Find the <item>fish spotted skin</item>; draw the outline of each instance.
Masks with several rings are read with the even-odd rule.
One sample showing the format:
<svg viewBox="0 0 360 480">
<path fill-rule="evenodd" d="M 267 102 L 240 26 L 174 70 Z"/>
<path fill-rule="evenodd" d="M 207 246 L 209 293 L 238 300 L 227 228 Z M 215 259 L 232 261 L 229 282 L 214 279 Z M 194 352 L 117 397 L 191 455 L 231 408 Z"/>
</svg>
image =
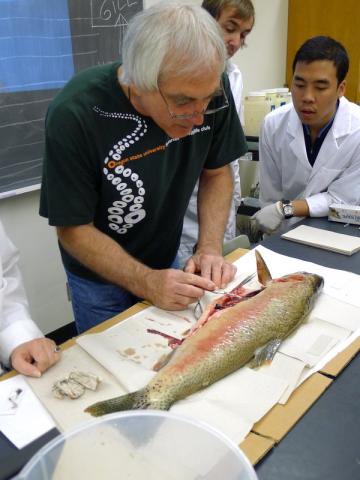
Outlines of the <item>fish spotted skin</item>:
<svg viewBox="0 0 360 480">
<path fill-rule="evenodd" d="M 301 324 L 308 314 L 323 284 L 323 278 L 317 275 L 304 272 L 300 272 L 269 281 L 264 289 L 255 296 L 223 310 L 214 311 L 210 319 L 193 335 L 187 338 L 175 351 L 170 360 L 142 390 L 93 404 L 84 410 L 95 416 L 122 410 L 149 408 L 167 410 L 174 403 L 212 384 L 243 366 L 252 358 L 257 350 L 275 340 L 283 340 Z"/>
</svg>

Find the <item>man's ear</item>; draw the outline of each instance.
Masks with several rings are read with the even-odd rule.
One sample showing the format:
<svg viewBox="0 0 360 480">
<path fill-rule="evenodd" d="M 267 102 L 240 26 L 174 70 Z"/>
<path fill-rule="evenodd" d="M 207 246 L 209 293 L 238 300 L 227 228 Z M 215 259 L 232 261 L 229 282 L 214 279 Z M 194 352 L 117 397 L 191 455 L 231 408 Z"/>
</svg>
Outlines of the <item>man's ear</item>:
<svg viewBox="0 0 360 480">
<path fill-rule="evenodd" d="M 338 89 L 338 96 L 339 98 L 343 96 L 345 94 L 346 86 L 346 80 L 344 80 L 339 84 Z"/>
</svg>

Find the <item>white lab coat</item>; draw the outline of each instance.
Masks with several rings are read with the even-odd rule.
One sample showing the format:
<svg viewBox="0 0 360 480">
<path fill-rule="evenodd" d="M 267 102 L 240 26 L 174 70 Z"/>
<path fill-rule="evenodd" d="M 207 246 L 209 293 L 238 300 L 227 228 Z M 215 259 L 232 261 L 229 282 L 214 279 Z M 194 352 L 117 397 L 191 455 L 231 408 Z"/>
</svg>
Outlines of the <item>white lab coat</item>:
<svg viewBox="0 0 360 480">
<path fill-rule="evenodd" d="M 261 131 L 259 145 L 260 166 L 259 170 L 260 186 L 260 200 L 262 207 L 282 199 L 292 200 L 297 199 L 306 199 L 311 217 L 319 217 L 328 215 L 328 206 L 333 202 L 360 205 L 360 107 L 342 97 L 332 126 L 324 140 L 313 167 L 309 163 L 307 156 L 302 124 L 292 104 L 288 104 L 273 111 L 265 117 Z"/>
<path fill-rule="evenodd" d="M 0 363 L 4 365 L 9 365 L 9 357 L 14 348 L 23 343 L 44 336 L 31 319 L 25 292 L 21 276 L 20 271 L 17 265 L 19 255 L 17 250 L 5 233 L 2 223 L 0 221 Z"/>
<path fill-rule="evenodd" d="M 197 183 L 190 199 L 188 207 L 184 219 L 183 230 L 180 245 L 178 252 L 178 258 L 182 268 L 187 260 L 192 255 L 194 246 L 197 242 L 198 238 L 197 197 L 198 191 L 198 183 Z M 236 213 L 241 201 L 241 190 L 238 159 L 230 163 L 233 179 L 234 187 L 231 207 L 230 208 L 229 217 L 224 236 L 224 241 L 228 241 L 232 239 L 236 236 Z M 244 123 L 241 102 L 243 86 L 242 76 L 240 71 L 234 63 L 227 61 L 227 71 L 234 102 L 242 124 Z"/>
</svg>

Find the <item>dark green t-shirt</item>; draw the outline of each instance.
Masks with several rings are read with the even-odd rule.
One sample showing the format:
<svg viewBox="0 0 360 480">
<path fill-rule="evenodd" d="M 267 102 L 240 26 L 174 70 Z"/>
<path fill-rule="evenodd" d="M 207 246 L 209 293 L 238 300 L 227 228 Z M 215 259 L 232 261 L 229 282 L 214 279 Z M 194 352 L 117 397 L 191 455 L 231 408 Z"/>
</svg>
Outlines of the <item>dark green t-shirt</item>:
<svg viewBox="0 0 360 480">
<path fill-rule="evenodd" d="M 40 208 L 40 214 L 48 218 L 51 226 L 71 226 L 92 223 L 100 230 L 111 237 L 133 256 L 153 268 L 168 268 L 176 256 L 181 234 L 183 219 L 191 194 L 203 168 L 213 169 L 221 167 L 242 155 L 247 150 L 245 140 L 234 105 L 227 77 L 222 80 L 231 106 L 212 115 L 206 115 L 202 126 L 194 128 L 189 136 L 179 139 L 172 139 L 149 117 L 142 116 L 133 107 L 118 84 L 117 75 L 118 63 L 91 68 L 75 76 L 56 97 L 49 108 L 46 119 L 46 142 Z M 85 278 L 100 279 L 61 248 L 64 266 L 72 272 Z"/>
</svg>

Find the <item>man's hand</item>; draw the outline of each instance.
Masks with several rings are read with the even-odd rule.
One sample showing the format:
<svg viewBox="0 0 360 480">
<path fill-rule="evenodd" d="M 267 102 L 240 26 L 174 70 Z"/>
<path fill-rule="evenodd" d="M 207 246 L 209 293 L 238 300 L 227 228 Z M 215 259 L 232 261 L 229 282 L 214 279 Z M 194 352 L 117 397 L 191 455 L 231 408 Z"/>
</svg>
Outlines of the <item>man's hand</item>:
<svg viewBox="0 0 360 480">
<path fill-rule="evenodd" d="M 46 338 L 39 338 L 28 342 L 21 344 L 13 350 L 10 358 L 12 367 L 20 373 L 26 375 L 34 377 L 40 377 L 42 373 L 54 364 L 60 359 L 60 353 L 56 349 L 56 345 L 54 341 Z"/>
<path fill-rule="evenodd" d="M 187 262 L 184 271 L 192 274 L 196 273 L 201 275 L 205 279 L 211 280 L 215 284 L 215 288 L 225 288 L 234 277 L 236 272 L 236 267 L 224 259 L 221 255 L 201 253 L 200 251 L 194 254 Z"/>
<path fill-rule="evenodd" d="M 281 202 L 279 201 L 275 203 L 266 206 L 254 214 L 251 219 L 256 221 L 261 232 L 268 234 L 272 233 L 279 228 L 281 224 L 285 217 L 282 209 Z"/>
<path fill-rule="evenodd" d="M 165 270 L 151 270 L 146 276 L 144 280 L 146 287 L 146 294 L 145 298 L 150 301 L 156 306 L 168 310 L 180 310 L 184 309 L 190 304 L 195 302 L 204 295 L 205 290 L 215 290 L 215 284 L 206 278 L 179 270 L 173 269 L 167 269 Z"/>
</svg>

